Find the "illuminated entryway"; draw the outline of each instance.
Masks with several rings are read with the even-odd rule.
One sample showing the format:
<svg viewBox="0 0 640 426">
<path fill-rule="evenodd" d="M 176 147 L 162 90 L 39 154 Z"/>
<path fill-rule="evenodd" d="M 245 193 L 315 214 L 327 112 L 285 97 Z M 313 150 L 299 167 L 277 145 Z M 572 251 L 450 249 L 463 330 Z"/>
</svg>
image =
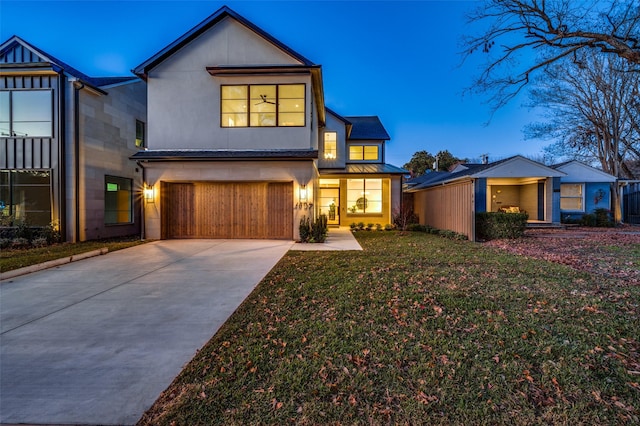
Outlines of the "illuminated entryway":
<svg viewBox="0 0 640 426">
<path fill-rule="evenodd" d="M 329 225 L 339 225 L 340 223 L 339 207 L 340 201 L 340 179 L 320 179 L 319 186 L 318 204 L 319 206 L 319 214 L 323 214 L 327 215 Z"/>
</svg>

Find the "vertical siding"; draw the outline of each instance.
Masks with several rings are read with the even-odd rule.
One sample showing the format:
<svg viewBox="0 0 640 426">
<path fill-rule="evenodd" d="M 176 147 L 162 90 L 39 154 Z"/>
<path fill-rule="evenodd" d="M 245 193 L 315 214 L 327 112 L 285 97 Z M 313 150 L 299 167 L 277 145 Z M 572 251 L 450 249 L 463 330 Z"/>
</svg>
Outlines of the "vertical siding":
<svg viewBox="0 0 640 426">
<path fill-rule="evenodd" d="M 474 201 L 473 190 L 474 186 L 472 181 L 467 181 L 462 183 L 435 187 L 414 193 L 414 209 L 418 215 L 421 224 L 426 225 L 440 229 L 450 230 L 466 235 L 471 240 L 475 240 L 474 229 Z"/>
<path fill-rule="evenodd" d="M 30 75 L 10 76 L 6 75 L 0 77 L 0 90 L 23 89 L 52 89 L 53 115 L 52 119 L 53 131 L 51 138 L 31 137 L 6 137 L 0 138 L 0 168 L 7 169 L 51 169 L 57 167 L 58 149 L 58 131 L 57 127 L 58 119 L 57 97 L 58 93 L 57 75 Z"/>
</svg>

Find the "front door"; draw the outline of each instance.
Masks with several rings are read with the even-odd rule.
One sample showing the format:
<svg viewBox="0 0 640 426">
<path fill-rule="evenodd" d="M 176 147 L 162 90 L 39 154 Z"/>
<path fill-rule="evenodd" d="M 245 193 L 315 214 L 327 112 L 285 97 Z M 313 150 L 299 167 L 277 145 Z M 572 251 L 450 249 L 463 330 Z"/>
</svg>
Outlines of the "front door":
<svg viewBox="0 0 640 426">
<path fill-rule="evenodd" d="M 338 188 L 319 188 L 319 214 L 323 214 L 327 215 L 328 221 L 327 220 L 328 225 L 340 225 L 339 211 L 340 189 Z"/>
</svg>

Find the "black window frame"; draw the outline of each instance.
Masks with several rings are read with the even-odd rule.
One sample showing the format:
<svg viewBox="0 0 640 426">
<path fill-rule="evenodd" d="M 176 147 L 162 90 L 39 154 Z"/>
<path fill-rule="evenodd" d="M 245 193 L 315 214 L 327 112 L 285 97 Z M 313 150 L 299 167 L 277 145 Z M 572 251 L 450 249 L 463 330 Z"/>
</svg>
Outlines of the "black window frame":
<svg viewBox="0 0 640 426">
<path fill-rule="evenodd" d="M 257 84 L 222 84 L 220 87 L 220 127 L 225 129 L 234 128 L 304 128 L 307 124 L 306 116 L 307 110 L 307 87 L 306 83 L 261 83 Z M 274 125 L 267 126 L 251 125 L 251 106 L 251 88 L 258 86 L 275 86 L 276 91 L 275 106 L 275 116 Z M 247 87 L 247 93 L 246 97 L 247 107 L 247 111 L 241 114 L 246 114 L 246 125 L 242 126 L 232 126 L 224 125 L 223 120 L 223 107 L 222 88 L 225 87 Z M 302 113 L 303 121 L 302 125 L 295 125 L 287 126 L 279 124 L 280 120 L 280 86 L 303 86 L 303 109 Z M 291 112 L 282 112 L 288 114 Z"/>
<path fill-rule="evenodd" d="M 54 138 L 54 118 L 55 114 L 54 101 L 54 92 L 52 88 L 16 88 L 14 89 L 2 89 L 0 92 L 5 92 L 9 93 L 9 100 L 8 111 L 9 115 L 8 120 L 9 128 L 8 130 L 9 134 L 4 134 L 0 130 L 0 138 Z M 14 129 L 14 109 L 13 105 L 14 103 L 13 99 L 14 93 L 23 92 L 35 92 L 33 91 L 46 92 L 50 92 L 50 108 L 51 114 L 49 124 L 49 135 L 40 135 L 36 134 L 32 135 L 26 134 L 22 135 L 18 135 Z"/>
<path fill-rule="evenodd" d="M 134 145 L 135 143 L 136 148 L 141 149 L 147 148 L 146 133 L 146 124 L 144 121 L 136 119 L 135 121 L 136 125 L 136 131 L 135 140 Z M 139 138 L 139 129 L 141 129 L 142 134 L 142 138 Z M 138 143 L 138 140 L 141 140 L 141 144 Z"/>
<path fill-rule="evenodd" d="M 104 180 L 104 218 L 103 223 L 107 226 L 130 225 L 134 223 L 134 198 L 133 200 L 134 193 L 134 182 L 132 178 L 110 175 L 105 175 Z M 109 179 L 114 179 L 122 181 L 128 181 L 129 185 L 129 189 L 128 190 L 129 194 L 128 201 L 129 220 L 126 222 L 114 221 L 116 222 L 107 222 L 107 211 L 112 211 L 116 212 L 116 218 L 119 209 L 107 209 L 107 201 L 108 203 L 107 194 L 114 191 L 108 191 L 108 183 L 118 183 L 114 181 L 109 182 Z"/>
</svg>

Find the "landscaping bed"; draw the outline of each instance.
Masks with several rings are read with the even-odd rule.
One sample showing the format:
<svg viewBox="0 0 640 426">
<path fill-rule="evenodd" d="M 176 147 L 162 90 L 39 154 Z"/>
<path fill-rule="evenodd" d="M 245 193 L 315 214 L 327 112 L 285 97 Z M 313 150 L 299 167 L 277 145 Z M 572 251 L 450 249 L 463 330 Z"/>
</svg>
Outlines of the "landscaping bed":
<svg viewBox="0 0 640 426">
<path fill-rule="evenodd" d="M 364 251 L 358 252 L 289 252 L 260 284 L 141 419 L 139 425 L 278 424 L 630 424 L 640 422 L 640 306 L 640 288 L 611 276 L 597 275 L 562 264 L 516 255 L 482 244 L 446 239 L 426 233 L 367 232 L 355 234 Z"/>
</svg>

